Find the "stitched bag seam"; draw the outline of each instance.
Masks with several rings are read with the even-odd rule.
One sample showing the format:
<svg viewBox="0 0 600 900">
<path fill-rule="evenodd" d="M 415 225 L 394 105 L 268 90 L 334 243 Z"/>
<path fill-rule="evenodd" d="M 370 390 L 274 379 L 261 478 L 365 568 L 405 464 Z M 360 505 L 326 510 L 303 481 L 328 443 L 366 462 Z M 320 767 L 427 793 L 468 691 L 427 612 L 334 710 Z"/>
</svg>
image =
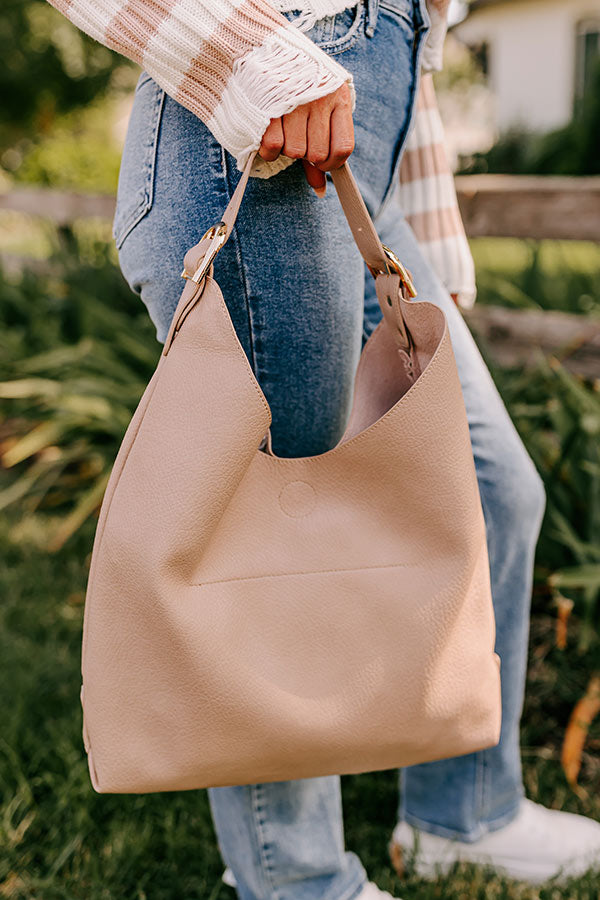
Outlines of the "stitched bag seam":
<svg viewBox="0 0 600 900">
<path fill-rule="evenodd" d="M 414 567 L 417 564 L 407 563 L 394 563 L 392 564 L 386 564 L 356 567 L 322 569 L 294 572 L 241 576 L 237 576 L 230 578 L 212 580 L 208 581 L 192 582 L 193 586 L 205 586 L 229 583 L 237 581 L 245 581 L 267 579 L 297 577 L 309 575 L 314 575 L 344 573 L 400 568 Z"/>
</svg>

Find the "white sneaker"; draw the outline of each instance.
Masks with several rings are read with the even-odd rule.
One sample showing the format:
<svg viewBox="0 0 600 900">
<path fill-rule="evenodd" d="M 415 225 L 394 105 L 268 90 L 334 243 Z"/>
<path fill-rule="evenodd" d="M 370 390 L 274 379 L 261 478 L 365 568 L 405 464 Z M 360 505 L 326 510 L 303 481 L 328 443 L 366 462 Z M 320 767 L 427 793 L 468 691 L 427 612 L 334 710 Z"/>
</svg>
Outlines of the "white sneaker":
<svg viewBox="0 0 600 900">
<path fill-rule="evenodd" d="M 370 881 L 365 884 L 363 889 L 355 899 L 356 900 L 400 900 L 400 898 L 394 897 L 388 892 L 380 889 L 374 882 Z"/>
<path fill-rule="evenodd" d="M 400 900 L 400 898 L 393 897 L 389 893 L 378 888 L 374 882 L 368 881 L 355 900 Z M 231 869 L 227 866 L 221 877 L 224 883 L 232 887 L 236 886 L 237 882 Z"/>
<path fill-rule="evenodd" d="M 227 866 L 222 874 L 221 878 L 224 883 L 229 886 L 233 888 L 237 887 L 237 881 L 231 869 Z"/>
<path fill-rule="evenodd" d="M 552 877 L 559 876 L 563 878 L 580 876 L 591 868 L 600 867 L 600 823 L 584 816 L 547 808 L 528 799 L 523 799 L 517 817 L 505 826 L 471 843 L 450 839 L 419 830 L 404 822 L 399 822 L 394 829 L 388 848 L 391 861 L 398 874 L 402 877 L 404 858 L 411 860 L 416 874 L 425 879 L 432 879 L 447 872 L 457 861 L 491 866 L 502 874 L 534 884 L 540 884 Z"/>
</svg>

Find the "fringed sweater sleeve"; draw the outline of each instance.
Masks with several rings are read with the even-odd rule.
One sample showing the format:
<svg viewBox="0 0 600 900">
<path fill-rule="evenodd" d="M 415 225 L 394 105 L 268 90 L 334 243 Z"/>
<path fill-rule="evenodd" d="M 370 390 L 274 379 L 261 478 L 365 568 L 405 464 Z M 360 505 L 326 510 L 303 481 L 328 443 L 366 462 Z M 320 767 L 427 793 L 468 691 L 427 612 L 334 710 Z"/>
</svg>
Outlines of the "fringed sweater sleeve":
<svg viewBox="0 0 600 900">
<path fill-rule="evenodd" d="M 353 109 L 355 94 L 352 75 L 265 0 L 48 0 L 77 27 L 103 44 L 141 65 L 168 94 L 200 118 L 216 138 L 236 159 L 238 168 L 242 169 L 251 151 L 258 148 L 263 134 L 271 119 L 284 115 L 296 107 L 334 91 L 346 82 L 350 85 Z M 256 156 L 251 174 L 266 178 L 291 163 L 291 159 L 282 155 L 271 164 Z"/>
<path fill-rule="evenodd" d="M 416 107 L 416 114 L 407 140 L 400 167 L 400 203 L 420 245 L 422 252 L 450 293 L 456 297 L 459 306 L 469 308 L 473 305 L 476 295 L 475 268 L 458 205 L 454 181 L 446 150 L 444 129 L 437 104 L 431 73 L 422 77 Z"/>
</svg>

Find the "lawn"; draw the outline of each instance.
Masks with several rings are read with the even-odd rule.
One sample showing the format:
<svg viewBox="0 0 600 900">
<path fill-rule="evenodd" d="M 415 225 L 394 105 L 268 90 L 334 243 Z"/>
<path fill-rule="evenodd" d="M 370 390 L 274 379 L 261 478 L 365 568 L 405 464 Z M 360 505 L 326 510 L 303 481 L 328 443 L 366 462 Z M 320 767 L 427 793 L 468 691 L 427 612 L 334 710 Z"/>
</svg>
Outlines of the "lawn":
<svg viewBox="0 0 600 900">
<path fill-rule="evenodd" d="M 91 788 L 81 733 L 80 656 L 84 597 L 98 503 L 123 432 L 160 353 L 149 318 L 120 277 L 107 221 L 79 222 L 60 233 L 43 221 L 4 211 L 0 214 L 0 252 L 35 256 L 37 274 L 0 278 L 0 701 L 0 900 L 235 900 L 235 892 L 221 882 L 221 864 L 205 791 L 147 795 L 98 795 Z M 525 783 L 528 795 L 542 803 L 600 818 L 600 720 L 593 721 L 586 741 L 576 790 L 567 782 L 561 766 L 561 750 L 569 717 L 594 673 L 600 671 L 600 385 L 582 382 L 551 361 L 542 360 L 529 372 L 492 370 L 499 388 L 547 487 L 548 505 L 536 560 L 528 681 L 522 736 Z M 29 119 L 28 96 L 37 104 L 58 84 L 64 102 L 75 87 L 109 67 L 108 51 L 97 44 L 88 44 L 45 4 L 19 3 L 18 42 L 6 28 L 5 45 L 11 60 L 26 33 L 26 46 L 37 53 L 55 45 L 74 84 L 43 79 L 29 92 L 30 67 L 23 67 L 6 113 L 11 111 L 24 139 L 3 155 L 0 188 L 27 183 L 71 190 L 114 192 L 121 149 L 112 126 L 139 73 L 130 67 L 113 72 L 114 108 L 103 99 L 67 113 L 48 107 L 50 118 Z M 429 885 L 409 874 L 401 883 L 388 862 L 386 849 L 397 807 L 397 771 L 342 777 L 347 847 L 360 855 L 371 879 L 403 900 L 600 900 L 600 875 L 536 891 L 466 866 Z M 472 242 L 481 302 L 598 315 L 600 308 L 600 247 L 592 245 L 481 239 Z M 53 78 L 63 70 L 50 54 L 46 59 Z M 13 78 L 19 67 L 6 65 Z"/>
<path fill-rule="evenodd" d="M 0 573 L 0 650 L 4 676 L 0 683 L 2 726 L 0 741 L 0 896 L 19 900 L 201 900 L 234 900 L 234 891 L 220 882 L 221 865 L 205 791 L 147 795 L 98 795 L 91 788 L 81 736 L 80 681 L 80 642 L 84 594 L 94 523 L 90 520 L 62 550 L 53 555 L 7 539 L 5 526 L 0 536 L 3 564 Z M 600 818 L 600 727 L 592 727 L 580 777 L 581 797 L 567 786 L 559 762 L 561 740 L 570 709 L 584 690 L 593 659 L 576 651 L 575 624 L 567 650 L 559 651 L 554 644 L 554 615 L 537 602 L 531 633 L 531 658 L 523 734 L 525 778 L 528 795 L 549 805 Z M 347 847 L 360 855 L 372 880 L 408 900 L 486 898 L 598 900 L 599 879 L 590 877 L 571 884 L 568 888 L 548 887 L 538 892 L 465 866 L 432 885 L 411 877 L 400 883 L 387 860 L 386 843 L 394 823 L 397 798 L 396 771 L 342 777 Z"/>
<path fill-rule="evenodd" d="M 588 242 L 549 241 L 531 241 L 509 238 L 477 238 L 470 241 L 477 272 L 478 302 L 498 304 L 517 308 L 552 309 L 600 316 L 600 245 Z"/>
<path fill-rule="evenodd" d="M 74 257 L 60 258 L 61 271 L 0 281 L 0 453 L 5 467 L 0 470 L 0 657 L 2 661 L 0 755 L 0 896 L 20 900 L 144 900 L 233 900 L 235 893 L 220 881 L 222 868 L 204 791 L 138 796 L 97 795 L 91 788 L 81 735 L 80 644 L 85 588 L 99 493 L 131 413 L 153 369 L 160 349 L 147 316 L 115 270 L 112 250 L 88 234 Z M 493 371 L 507 405 L 545 481 L 549 503 L 537 554 L 527 697 L 522 738 L 526 786 L 529 796 L 546 804 L 600 818 L 600 721 L 593 722 L 585 745 L 577 791 L 567 783 L 560 764 L 561 747 L 571 711 L 600 665 L 598 638 L 600 575 L 600 397 L 598 385 L 585 383 L 547 361 L 528 373 Z M 431 885 L 410 876 L 400 883 L 388 862 L 386 845 L 396 817 L 397 775 L 396 771 L 342 777 L 347 846 L 359 854 L 372 880 L 406 900 L 485 898 L 599 900 L 600 876 L 536 891 L 465 867 Z M 526 276 L 532 259 L 526 246 L 505 252 L 501 244 L 476 247 L 480 271 L 515 282 Z M 574 603 L 564 650 L 557 645 L 557 612 L 564 596 Z M 538 300 L 554 290 L 553 256 L 541 258 L 547 272 L 538 285 Z M 584 252 L 581 276 L 593 291 L 597 271 Z"/>
</svg>

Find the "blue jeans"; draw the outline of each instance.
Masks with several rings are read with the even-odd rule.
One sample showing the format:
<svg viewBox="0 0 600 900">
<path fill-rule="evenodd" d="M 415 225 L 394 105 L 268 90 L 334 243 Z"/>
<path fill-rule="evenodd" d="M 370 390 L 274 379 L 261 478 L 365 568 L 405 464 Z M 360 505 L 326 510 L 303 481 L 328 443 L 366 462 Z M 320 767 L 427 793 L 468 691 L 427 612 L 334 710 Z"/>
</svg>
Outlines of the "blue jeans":
<svg viewBox="0 0 600 900">
<path fill-rule="evenodd" d="M 397 186 L 400 157 L 413 112 L 422 44 L 429 25 L 424 0 L 360 0 L 357 7 L 318 21 L 308 35 L 354 74 L 356 87 L 355 148 L 349 162 L 382 240 L 397 252 L 413 273 L 419 296 L 439 305 L 446 313 L 463 391 L 486 525 L 497 630 L 496 649 L 502 660 L 503 723 L 500 744 L 484 751 L 400 770 L 399 816 L 429 832 L 470 841 L 514 818 L 523 794 L 519 746 L 519 728 L 525 680 L 533 557 L 545 504 L 543 485 L 518 435 L 458 308 L 424 259 L 399 205 Z M 250 179 L 233 235 L 215 261 L 214 271 L 244 349 L 271 407 L 273 449 L 280 456 L 314 455 L 330 449 L 341 437 L 350 409 L 354 374 L 362 347 L 381 317 L 373 282 L 356 247 L 329 177 L 325 198 L 318 198 L 308 186 L 299 161 L 270 179 Z M 240 176 L 234 161 L 195 116 L 164 93 L 145 71 L 138 82 L 122 159 L 114 231 L 122 271 L 132 289 L 140 294 L 163 342 L 180 295 L 183 254 L 222 213 Z M 357 855 L 344 849 L 339 776 L 208 789 L 210 804 L 222 856 L 235 874 L 241 900 L 353 900 L 368 878 Z"/>
</svg>

